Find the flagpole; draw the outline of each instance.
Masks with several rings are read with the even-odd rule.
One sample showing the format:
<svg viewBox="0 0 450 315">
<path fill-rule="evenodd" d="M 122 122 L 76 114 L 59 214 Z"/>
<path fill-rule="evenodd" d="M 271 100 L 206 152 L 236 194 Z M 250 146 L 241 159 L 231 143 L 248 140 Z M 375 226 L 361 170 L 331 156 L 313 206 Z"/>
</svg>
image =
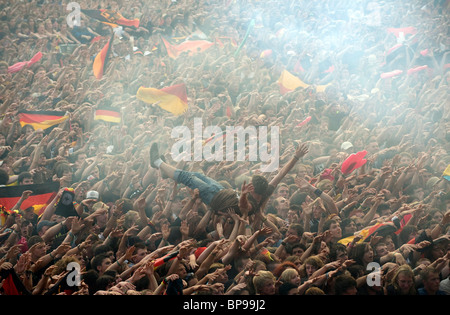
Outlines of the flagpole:
<svg viewBox="0 0 450 315">
<path fill-rule="evenodd" d="M 236 57 L 239 53 L 243 46 L 246 42 L 251 31 L 254 28 L 255 24 L 255 19 L 252 19 L 247 29 L 245 36 L 243 40 L 237 49 L 234 54 L 234 57 Z"/>
</svg>

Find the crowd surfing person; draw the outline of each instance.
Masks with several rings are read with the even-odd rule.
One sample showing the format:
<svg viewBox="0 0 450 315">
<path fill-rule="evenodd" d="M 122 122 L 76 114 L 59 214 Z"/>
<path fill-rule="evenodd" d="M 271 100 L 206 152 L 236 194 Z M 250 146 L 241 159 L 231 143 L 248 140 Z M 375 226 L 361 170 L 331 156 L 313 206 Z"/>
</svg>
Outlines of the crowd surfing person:
<svg viewBox="0 0 450 315">
<path fill-rule="evenodd" d="M 447 1 L 385 1 L 381 3 L 359 1 L 346 11 L 348 1 L 333 1 L 324 6 L 322 1 L 155 1 L 102 1 L 103 6 L 129 19 L 140 19 L 139 27 L 116 26 L 111 56 L 101 80 L 92 75 L 92 62 L 110 37 L 110 26 L 83 15 L 81 25 L 68 29 L 65 8 L 55 1 L 1 4 L 0 97 L 0 189 L 23 185 L 26 189 L 11 210 L 3 207 L 0 234 L 0 294 L 5 295 L 433 295 L 449 294 L 450 242 L 450 127 L 448 47 L 449 6 Z M 205 126 L 279 126 L 280 169 L 270 172 L 261 172 L 262 161 L 174 161 L 170 150 L 175 141 L 170 135 L 175 126 L 192 126 L 194 118 L 200 118 Z M 179 117 L 135 98 L 139 86 L 163 87 L 185 82 L 188 92 L 188 109 Z M 61 111 L 70 117 L 48 131 L 20 122 L 18 113 L 22 111 Z M 205 38 L 215 44 L 208 49 L 169 57 L 161 38 L 170 39 L 174 43 Z M 60 189 L 44 208 L 21 206 L 32 197 L 35 187 L 56 184 Z M 309 85 L 281 92 L 279 79 L 285 69 Z M 121 113 L 119 124 L 94 119 L 95 111 L 105 104 Z M 19 62 L 30 60 L 39 51 L 43 57 L 14 71 Z M 77 1 L 83 9 L 97 9 L 97 1 Z M 347 169 L 348 159 L 361 151 L 366 154 Z"/>
</svg>

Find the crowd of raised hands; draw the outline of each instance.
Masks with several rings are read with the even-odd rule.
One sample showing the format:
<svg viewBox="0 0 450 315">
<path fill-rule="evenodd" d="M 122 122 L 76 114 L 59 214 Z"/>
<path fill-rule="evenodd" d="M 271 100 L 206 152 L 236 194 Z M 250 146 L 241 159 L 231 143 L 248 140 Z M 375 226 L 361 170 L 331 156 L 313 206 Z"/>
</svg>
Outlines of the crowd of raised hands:
<svg viewBox="0 0 450 315">
<path fill-rule="evenodd" d="M 41 212 L 20 207 L 34 192 L 25 190 L 12 212 L 3 212 L 0 233 L 0 294 L 32 294 L 129 295 L 133 294 L 236 295 L 449 294 L 450 150 L 450 108 L 448 104 L 448 5 L 438 1 L 432 3 L 392 1 L 376 4 L 372 2 L 348 7 L 348 0 L 324 4 L 320 1 L 273 1 L 264 5 L 259 1 L 161 1 L 150 4 L 144 1 L 78 1 L 83 9 L 107 8 L 121 13 L 126 19 L 140 18 L 140 28 L 116 27 L 113 51 L 101 81 L 92 76 L 92 61 L 109 38 L 111 27 L 82 15 L 82 25 L 72 30 L 66 23 L 66 7 L 51 1 L 15 2 L 1 5 L 0 106 L 0 152 L 2 185 L 59 185 L 58 193 Z M 269 173 L 260 172 L 261 161 L 171 161 L 172 128 L 183 125 L 191 127 L 194 118 L 202 118 L 203 125 L 280 127 L 280 170 Z M 201 199 L 198 192 L 166 178 L 150 166 L 149 147 L 156 140 L 166 158 L 180 169 L 200 172 L 243 195 L 253 195 L 252 177 L 258 173 L 270 181 L 282 172 L 282 166 L 293 163 L 292 169 L 281 177 L 262 208 L 253 213 L 242 203 L 239 211 L 213 212 Z M 187 112 L 176 117 L 155 105 L 144 104 L 135 97 L 139 86 L 159 88 L 185 82 L 189 99 Z M 49 132 L 20 124 L 18 113 L 23 110 L 66 112 L 69 118 Z M 202 53 L 169 58 L 161 38 L 177 43 L 187 40 L 206 39 L 216 44 Z M 310 85 L 281 94 L 278 80 L 285 69 Z M 94 119 L 94 112 L 104 104 L 122 113 L 119 125 Z M 75 215 L 66 216 L 55 214 L 60 198 L 70 188 L 73 193 Z M 353 154 L 365 151 L 365 163 L 348 174 L 342 170 L 345 161 Z M 44 54 L 40 61 L 15 73 L 7 72 L 10 66 L 30 59 L 37 52 Z M 399 38 L 386 28 L 415 29 Z M 399 75 L 388 77 L 394 70 L 403 70 Z M 327 89 L 319 92 L 314 87 L 325 85 Z M 425 65 L 427 70 L 410 71 Z"/>
</svg>

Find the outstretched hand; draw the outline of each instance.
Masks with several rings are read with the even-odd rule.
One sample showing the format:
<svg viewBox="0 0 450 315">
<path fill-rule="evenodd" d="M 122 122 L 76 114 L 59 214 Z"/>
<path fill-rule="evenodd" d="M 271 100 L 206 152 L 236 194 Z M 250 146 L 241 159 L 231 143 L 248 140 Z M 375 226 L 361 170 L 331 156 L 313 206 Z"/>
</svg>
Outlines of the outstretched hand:
<svg viewBox="0 0 450 315">
<path fill-rule="evenodd" d="M 309 151 L 307 146 L 304 142 L 297 147 L 297 148 L 294 155 L 295 155 L 296 158 L 299 159 L 306 155 Z"/>
</svg>

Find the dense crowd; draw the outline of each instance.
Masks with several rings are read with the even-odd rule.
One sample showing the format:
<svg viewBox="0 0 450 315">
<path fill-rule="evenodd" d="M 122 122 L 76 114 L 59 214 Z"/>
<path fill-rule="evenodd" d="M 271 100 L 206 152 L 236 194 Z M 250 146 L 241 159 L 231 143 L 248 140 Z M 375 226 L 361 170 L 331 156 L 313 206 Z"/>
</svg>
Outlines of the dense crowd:
<svg viewBox="0 0 450 315">
<path fill-rule="evenodd" d="M 60 184 L 58 193 L 41 211 L 20 206 L 33 192 L 27 189 L 11 211 L 5 211 L 0 232 L 0 294 L 159 295 L 429 295 L 450 294 L 450 177 L 444 177 L 450 164 L 449 47 L 449 1 L 347 1 L 166 0 L 162 1 L 124 0 L 77 0 L 82 9 L 110 9 L 129 19 L 140 19 L 139 28 L 108 25 L 82 14 L 81 25 L 68 26 L 67 0 L 0 1 L 0 160 L 0 186 Z M 260 156 L 254 161 L 174 161 L 170 149 L 177 140 L 170 135 L 175 126 L 193 127 L 194 118 L 201 118 L 204 126 L 267 126 L 279 128 L 279 169 L 262 173 Z M 185 83 L 188 96 L 188 110 L 179 117 L 135 97 L 140 86 L 160 88 Z M 70 117 L 50 130 L 35 129 L 19 121 L 19 111 L 62 111 Z M 208 50 L 169 58 L 162 37 L 175 44 L 195 39 L 215 42 Z M 101 80 L 92 74 L 92 63 L 114 29 L 113 48 Z M 309 85 L 281 93 L 279 78 L 285 69 Z M 94 120 L 95 110 L 105 105 L 121 113 L 121 123 Z M 350 172 L 343 172 L 342 165 L 353 154 L 365 151 L 365 163 Z M 43 55 L 39 61 L 12 74 L 8 68 L 19 62 L 30 60 L 38 51 Z M 74 197 L 66 212 L 57 212 L 65 197 Z"/>
</svg>

